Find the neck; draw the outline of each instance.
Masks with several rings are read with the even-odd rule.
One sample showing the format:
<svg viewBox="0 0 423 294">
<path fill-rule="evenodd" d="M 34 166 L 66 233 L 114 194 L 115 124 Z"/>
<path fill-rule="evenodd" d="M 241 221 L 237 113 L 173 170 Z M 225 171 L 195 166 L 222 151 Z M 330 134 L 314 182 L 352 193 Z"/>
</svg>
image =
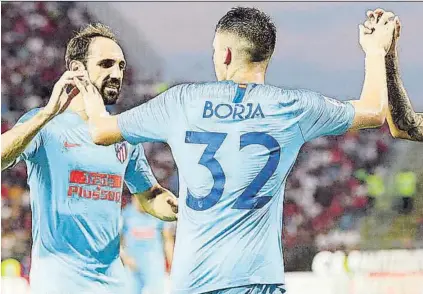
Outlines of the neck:
<svg viewBox="0 0 423 294">
<path fill-rule="evenodd" d="M 78 95 L 74 97 L 68 107 L 69 110 L 73 111 L 79 115 L 83 120 L 87 121 L 88 119 L 88 117 L 85 111 L 85 107 L 82 96 L 79 93 Z"/>
<path fill-rule="evenodd" d="M 228 75 L 227 80 L 231 80 L 236 83 L 246 84 L 251 83 L 260 84 L 264 84 L 265 80 L 265 76 L 266 68 L 262 65 L 264 64 L 255 64 L 257 65 L 252 64 L 254 65 L 240 66 L 232 72 L 228 72 Z"/>
</svg>

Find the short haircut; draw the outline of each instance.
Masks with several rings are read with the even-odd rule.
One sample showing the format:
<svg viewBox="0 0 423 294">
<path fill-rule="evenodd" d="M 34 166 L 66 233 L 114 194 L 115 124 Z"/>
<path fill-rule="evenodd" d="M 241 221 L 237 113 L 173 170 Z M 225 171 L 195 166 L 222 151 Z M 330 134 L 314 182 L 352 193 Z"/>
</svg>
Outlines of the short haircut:
<svg viewBox="0 0 423 294">
<path fill-rule="evenodd" d="M 91 43 L 94 38 L 98 37 L 102 37 L 110 39 L 117 43 L 117 40 L 114 34 L 109 27 L 100 23 L 96 23 L 94 24 L 90 24 L 83 28 L 72 37 L 69 41 L 67 45 L 65 57 L 66 66 L 69 70 L 70 62 L 74 60 L 80 61 L 86 64 L 86 59 L 88 54 L 88 50 Z"/>
<path fill-rule="evenodd" d="M 236 7 L 227 12 L 219 21 L 216 27 L 216 32 L 231 33 L 243 38 L 251 44 L 251 48 L 248 48 L 246 53 L 250 62 L 261 62 L 270 59 L 274 51 L 276 40 L 276 28 L 270 17 L 263 12 L 255 8 L 240 7 Z"/>
</svg>

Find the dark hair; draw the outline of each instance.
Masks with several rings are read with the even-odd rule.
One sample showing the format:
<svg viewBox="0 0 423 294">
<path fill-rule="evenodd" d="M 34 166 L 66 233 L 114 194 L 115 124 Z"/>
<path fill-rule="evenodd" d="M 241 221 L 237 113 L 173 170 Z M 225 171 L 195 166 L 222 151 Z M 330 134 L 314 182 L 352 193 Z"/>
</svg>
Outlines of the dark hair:
<svg viewBox="0 0 423 294">
<path fill-rule="evenodd" d="M 69 41 L 67 45 L 65 57 L 66 66 L 69 70 L 70 61 L 74 60 L 82 61 L 85 65 L 88 52 L 89 46 L 92 40 L 96 37 L 102 37 L 110 39 L 116 42 L 118 42 L 114 34 L 109 27 L 100 23 L 96 23 L 94 24 L 90 24 L 85 27 L 75 34 Z"/>
<path fill-rule="evenodd" d="M 250 62 L 260 62 L 269 59 L 273 53 L 276 41 L 276 28 L 268 15 L 261 11 L 255 8 L 240 7 L 236 7 L 227 12 L 219 21 L 216 27 L 216 32 L 225 32 L 232 33 L 246 40 L 251 43 L 252 47 L 247 50 Z"/>
</svg>

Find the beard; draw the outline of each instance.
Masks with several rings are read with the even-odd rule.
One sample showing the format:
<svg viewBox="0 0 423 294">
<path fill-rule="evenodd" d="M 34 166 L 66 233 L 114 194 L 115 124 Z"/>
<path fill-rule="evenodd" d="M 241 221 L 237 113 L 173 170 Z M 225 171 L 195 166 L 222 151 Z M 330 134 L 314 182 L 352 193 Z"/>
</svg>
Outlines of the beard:
<svg viewBox="0 0 423 294">
<path fill-rule="evenodd" d="M 105 80 L 102 84 L 100 89 L 97 88 L 99 91 L 103 99 L 105 105 L 112 105 L 116 104 L 116 103 L 119 98 L 119 97 L 121 90 L 121 85 L 119 81 L 113 80 Z"/>
</svg>

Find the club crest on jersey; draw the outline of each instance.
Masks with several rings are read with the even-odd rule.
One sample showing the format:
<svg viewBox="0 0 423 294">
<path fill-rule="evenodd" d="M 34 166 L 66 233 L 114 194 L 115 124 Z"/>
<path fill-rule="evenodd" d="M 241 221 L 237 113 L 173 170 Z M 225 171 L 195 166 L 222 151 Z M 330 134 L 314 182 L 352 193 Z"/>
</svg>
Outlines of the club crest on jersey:
<svg viewBox="0 0 423 294">
<path fill-rule="evenodd" d="M 125 142 L 121 142 L 123 143 L 117 143 L 113 146 L 115 146 L 115 150 L 117 158 L 121 163 L 125 162 L 125 161 L 127 158 L 128 152 L 127 147 L 127 143 Z"/>
</svg>

